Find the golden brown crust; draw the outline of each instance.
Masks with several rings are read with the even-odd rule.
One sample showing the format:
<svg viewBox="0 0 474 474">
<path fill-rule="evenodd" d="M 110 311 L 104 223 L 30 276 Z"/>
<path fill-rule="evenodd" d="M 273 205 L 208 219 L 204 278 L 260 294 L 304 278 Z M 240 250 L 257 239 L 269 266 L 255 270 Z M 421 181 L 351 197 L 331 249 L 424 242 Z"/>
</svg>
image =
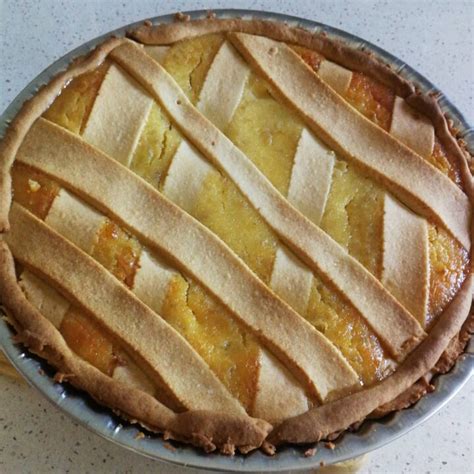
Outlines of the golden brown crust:
<svg viewBox="0 0 474 474">
<path fill-rule="evenodd" d="M 425 328 L 426 315 L 428 307 L 429 287 L 429 250 L 428 227 L 426 220 L 416 215 L 385 193 L 384 198 L 382 274 L 381 280 L 384 285 L 410 312 L 419 322 L 421 326 Z"/>
<path fill-rule="evenodd" d="M 288 251 L 286 247 L 280 246 L 277 249 L 274 261 L 270 283 L 271 289 L 300 314 L 304 314 L 309 301 L 314 277 L 311 270 L 294 257 L 292 253 Z"/>
<path fill-rule="evenodd" d="M 107 71 L 82 133 L 84 140 L 108 154 L 124 165 L 129 167 L 152 105 L 153 101 L 141 88 L 137 87 L 136 83 L 116 65 L 112 64 Z M 113 127 L 105 127 L 100 124 L 113 124 Z M 116 139 L 119 135 L 120 141 Z M 121 93 L 117 94 L 118 89 Z"/>
<path fill-rule="evenodd" d="M 183 140 L 179 145 L 174 155 L 170 166 L 162 189 L 162 193 L 182 209 L 188 212 L 192 211 L 204 182 L 206 178 L 213 170 L 212 166 L 204 159 L 196 151 L 189 143 Z"/>
<path fill-rule="evenodd" d="M 468 151 L 464 149 L 462 140 L 456 140 L 456 131 L 451 132 L 449 122 L 443 113 L 435 96 L 428 96 L 415 92 L 404 98 L 412 107 L 431 119 L 435 129 L 436 135 L 443 144 L 449 156 L 453 156 L 456 160 L 456 164 L 460 171 L 463 188 L 466 193 L 470 198 L 471 202 L 474 200 L 474 182 L 470 167 L 472 163 L 472 157 Z"/>
<path fill-rule="evenodd" d="M 91 252 L 96 242 L 97 233 L 106 220 L 105 216 L 99 213 L 92 208 L 84 204 L 74 196 L 62 188 L 52 203 L 44 222 L 87 253 Z"/>
<path fill-rule="evenodd" d="M 378 419 L 392 412 L 405 409 L 411 406 L 425 395 L 433 390 L 433 386 L 429 383 L 429 377 L 423 376 L 410 387 L 391 401 L 375 409 L 368 417 L 371 419 Z"/>
<path fill-rule="evenodd" d="M 427 160 L 432 155 L 435 143 L 435 131 L 431 121 L 427 117 L 416 112 L 403 98 L 396 96 L 394 103 L 390 128 L 389 133 L 395 137 L 421 156 Z"/>
<path fill-rule="evenodd" d="M 188 412 L 176 415 L 147 394 L 114 381 L 73 355 L 53 326 L 28 303 L 16 281 L 13 263 L 8 247 L 0 239 L 0 293 L 7 311 L 13 314 L 20 339 L 34 351 L 47 359 L 62 373 L 75 374 L 70 383 L 88 392 L 100 402 L 156 431 L 172 430 L 169 436 L 209 449 L 217 448 L 227 453 L 233 452 L 235 445 L 245 451 L 247 445 L 260 447 L 269 431 L 269 425 L 258 421 L 248 426 L 235 426 L 235 420 L 205 412 Z M 144 26 L 129 34 L 137 40 L 147 44 L 169 44 L 185 37 L 220 31 L 239 31 L 267 36 L 277 40 L 299 44 L 319 51 L 327 58 L 353 70 L 367 73 L 389 86 L 415 109 L 432 120 L 437 134 L 449 154 L 455 158 L 461 171 L 463 186 L 470 197 L 474 197 L 474 185 L 469 167 L 470 155 L 462 149 L 441 110 L 435 97 L 420 95 L 415 87 L 371 55 L 351 48 L 320 35 L 274 22 L 206 19 L 191 23 L 181 23 L 156 27 Z M 0 146 L 0 232 L 8 229 L 8 215 L 11 199 L 10 168 L 18 148 L 33 121 L 40 116 L 68 80 L 97 66 L 113 48 L 123 42 L 112 39 L 102 45 L 87 60 L 80 60 L 50 83 L 25 105 L 10 126 Z M 435 326 L 436 337 L 429 336 L 413 354 L 421 352 L 425 355 L 417 362 L 412 354 L 403 365 L 403 373 L 397 377 L 405 387 L 412 380 L 407 367 L 411 361 L 416 370 L 426 369 L 424 373 L 443 372 L 449 369 L 462 351 L 473 330 L 474 318 L 472 314 L 459 333 L 455 334 L 468 311 L 467 287 L 471 285 L 471 276 Z M 392 402 L 388 402 L 372 414 L 376 415 L 401 408 L 417 400 L 427 390 L 426 379 L 421 379 L 425 381 L 415 382 Z M 327 423 L 319 429 L 303 432 L 299 438 L 306 442 L 322 437 L 322 432 L 330 431 Z M 289 420 L 290 431 L 285 433 L 285 424 L 274 434 L 274 440 L 280 442 L 298 426 L 297 422 Z M 354 416 L 350 416 L 338 424 L 347 425 Z M 435 354 L 446 350 L 436 364 Z M 371 399 L 370 389 L 360 392 Z M 398 371 L 383 382 L 389 384 Z M 452 334 L 451 342 L 441 333 Z M 313 419 L 312 411 L 303 416 Z M 342 399 L 354 403 L 350 398 Z"/>
<path fill-rule="evenodd" d="M 224 130 L 228 125 L 241 99 L 247 79 L 250 73 L 249 67 L 229 42 L 225 41 L 221 46 L 212 63 L 207 73 L 205 81 L 199 94 L 199 100 L 197 104 L 197 109 L 220 130 Z M 232 87 L 228 86 L 232 83 Z"/>
<path fill-rule="evenodd" d="M 409 407 L 417 401 L 424 395 L 432 391 L 434 387 L 431 384 L 431 380 L 435 375 L 447 373 L 453 366 L 456 362 L 459 356 L 463 353 L 468 342 L 474 332 L 474 314 L 471 307 L 471 312 L 462 327 L 459 333 L 455 335 L 433 368 L 411 387 L 390 402 L 379 407 L 370 414 L 370 418 L 379 418 L 391 412 Z"/>
<path fill-rule="evenodd" d="M 335 153 L 329 149 L 312 135 L 307 129 L 303 129 L 300 136 L 295 154 L 287 197 L 288 201 L 292 204 L 306 217 L 316 225 L 320 225 L 322 219 L 332 183 L 332 178 L 335 162 Z"/>
</svg>

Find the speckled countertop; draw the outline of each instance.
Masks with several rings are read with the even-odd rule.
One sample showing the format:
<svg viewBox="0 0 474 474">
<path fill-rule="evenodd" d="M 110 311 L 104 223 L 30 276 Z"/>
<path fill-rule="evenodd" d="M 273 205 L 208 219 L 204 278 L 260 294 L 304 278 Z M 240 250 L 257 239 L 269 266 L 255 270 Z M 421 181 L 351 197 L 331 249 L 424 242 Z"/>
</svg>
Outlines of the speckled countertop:
<svg viewBox="0 0 474 474">
<path fill-rule="evenodd" d="M 288 1 L 177 1 L 173 2 L 139 1 L 132 2 L 85 0 L 78 2 L 45 0 L 39 1 L 0 0 L 0 112 L 4 109 L 25 85 L 54 60 L 87 40 L 130 22 L 161 14 L 195 9 L 222 8 L 246 8 L 273 11 L 302 16 L 344 29 L 373 42 L 396 55 L 418 70 L 440 88 L 464 114 L 470 123 L 474 124 L 473 78 L 474 74 L 474 1 L 343 1 Z M 112 473 L 151 472 L 187 473 L 196 472 L 154 462 L 124 450 L 98 437 L 72 422 L 25 384 L 0 376 L 0 472 L 12 473 L 91 472 Z M 468 473 L 474 464 L 474 382 L 472 378 L 455 399 L 423 425 L 391 444 L 371 454 L 361 473 Z"/>
</svg>

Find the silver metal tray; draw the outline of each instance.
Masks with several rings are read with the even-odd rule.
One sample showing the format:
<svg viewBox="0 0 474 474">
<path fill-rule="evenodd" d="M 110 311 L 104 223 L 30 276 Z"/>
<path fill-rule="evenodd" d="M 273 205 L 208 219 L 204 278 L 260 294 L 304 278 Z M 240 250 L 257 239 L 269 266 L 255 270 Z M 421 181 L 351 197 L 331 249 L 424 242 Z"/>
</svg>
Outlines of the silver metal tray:
<svg viewBox="0 0 474 474">
<path fill-rule="evenodd" d="M 474 345 L 472 340 L 466 354 L 460 357 L 456 365 L 450 373 L 435 379 L 436 390 L 422 399 L 413 407 L 380 420 L 365 422 L 356 433 L 346 433 L 337 441 L 335 450 L 320 449 L 314 457 L 305 458 L 303 448 L 285 447 L 271 458 L 258 451 L 245 456 L 226 457 L 218 454 L 205 454 L 195 448 L 174 444 L 174 450 L 170 450 L 159 436 L 151 434 L 140 440 L 135 439 L 139 429 L 116 416 L 108 409 L 100 406 L 87 395 L 70 386 L 55 383 L 52 378 L 54 371 L 47 363 L 11 341 L 12 332 L 4 320 L 0 320 L 0 345 L 8 358 L 20 373 L 52 403 L 79 423 L 106 439 L 145 456 L 174 464 L 211 470 L 251 472 L 273 472 L 310 469 L 319 466 L 321 462 L 331 464 L 347 460 L 378 448 L 398 438 L 423 422 L 443 407 L 462 387 L 474 372 Z M 423 92 L 439 92 L 437 88 L 421 75 L 397 58 L 380 48 L 344 31 L 313 21 L 269 12 L 242 10 L 216 10 L 218 18 L 235 17 L 278 20 L 316 32 L 325 32 L 328 36 L 340 39 L 356 48 L 369 50 L 392 67 L 404 77 L 417 84 Z M 17 113 L 24 102 L 36 93 L 38 87 L 49 82 L 52 77 L 65 68 L 75 58 L 86 53 L 110 35 L 123 36 L 127 30 L 138 26 L 143 22 L 137 22 L 110 32 L 86 43 L 59 59 L 39 75 L 18 95 L 0 118 L 0 136 L 4 134 L 7 124 Z M 440 104 L 443 110 L 448 113 L 472 152 L 474 151 L 474 129 L 470 128 L 460 113 L 441 92 Z M 173 14 L 151 18 L 152 23 L 168 23 L 173 21 Z M 193 19 L 205 17 L 206 11 L 188 12 Z"/>
</svg>

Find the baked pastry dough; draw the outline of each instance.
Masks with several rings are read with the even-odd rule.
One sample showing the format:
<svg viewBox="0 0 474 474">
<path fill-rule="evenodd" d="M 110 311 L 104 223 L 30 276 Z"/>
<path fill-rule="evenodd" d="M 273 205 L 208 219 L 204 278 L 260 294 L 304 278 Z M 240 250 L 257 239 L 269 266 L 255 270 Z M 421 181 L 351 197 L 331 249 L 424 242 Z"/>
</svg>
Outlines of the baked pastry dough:
<svg viewBox="0 0 474 474">
<path fill-rule="evenodd" d="M 127 39 L 110 39 L 39 91 L 14 119 L 0 145 L 0 299 L 19 340 L 56 367 L 59 379 L 72 383 L 122 415 L 170 438 L 230 454 L 287 443 L 307 443 L 330 437 L 367 417 L 402 408 L 426 392 L 420 381 L 451 367 L 470 335 L 472 286 L 470 271 L 472 178 L 467 157 L 434 100 L 415 93 L 415 88 L 373 58 L 324 37 L 274 22 L 211 19 L 137 28 Z"/>
</svg>

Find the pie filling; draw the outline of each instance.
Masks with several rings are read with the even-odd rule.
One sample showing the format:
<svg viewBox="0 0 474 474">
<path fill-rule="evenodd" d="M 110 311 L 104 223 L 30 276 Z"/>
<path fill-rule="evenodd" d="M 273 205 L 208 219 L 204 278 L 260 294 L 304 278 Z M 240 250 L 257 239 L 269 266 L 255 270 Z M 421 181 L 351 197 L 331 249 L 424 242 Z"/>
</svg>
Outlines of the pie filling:
<svg viewBox="0 0 474 474">
<path fill-rule="evenodd" d="M 361 386 L 370 386 L 393 371 L 397 363 L 383 340 L 355 306 L 327 279 L 309 268 L 293 254 L 229 177 L 208 161 L 197 158 L 195 149 L 185 149 L 183 136 L 162 105 L 153 100 L 131 154 L 130 169 L 179 205 L 227 244 L 264 283 L 268 285 L 338 349 L 357 375 Z M 262 368 L 260 362 L 265 345 L 234 316 L 233 312 L 200 283 L 175 266 L 166 256 L 152 253 L 164 268 L 163 294 L 152 303 L 144 301 L 186 339 L 230 392 L 252 416 L 255 412 Z M 291 197 L 296 154 L 300 151 L 305 125 L 297 113 L 277 99 L 270 85 L 252 69 L 247 75 L 230 120 L 221 130 L 257 167 L 281 194 Z M 322 198 L 318 225 L 376 278 L 382 281 L 384 277 L 384 215 L 388 191 L 342 157 L 327 150 L 329 180 L 326 195 Z M 427 222 L 428 289 L 426 310 L 418 320 L 423 328 L 429 328 L 455 295 L 468 273 L 470 264 L 467 250 L 438 223 Z M 57 326 L 72 351 L 107 375 L 115 377 L 124 366 L 140 371 L 118 342 L 111 337 L 91 315 L 74 305 L 68 305 Z M 97 215 L 97 222 L 89 237 L 92 243 L 87 252 L 125 285 L 139 296 L 137 280 L 144 269 L 143 256 L 149 251 L 145 244 L 109 216 Z M 212 64 L 225 41 L 224 35 L 214 34 L 181 41 L 169 47 L 160 61 L 197 108 Z M 47 119 L 79 136 L 95 112 L 94 104 L 101 95 L 112 62 L 108 59 L 98 68 L 71 81 L 43 115 Z M 344 90 L 343 97 L 362 114 L 386 131 L 390 130 L 395 97 L 393 91 L 364 73 L 341 71 L 340 87 Z M 47 223 L 56 201 L 63 194 L 62 186 L 38 170 L 17 162 L 12 169 L 14 200 Z M 432 152 L 426 159 L 460 187 L 460 172 L 436 136 Z M 291 46 L 315 72 L 331 69 L 321 54 L 298 46 Z M 299 286 L 286 294 L 281 287 L 286 271 L 292 267 L 299 279 Z M 300 387 L 308 398 L 308 406 L 322 402 Z M 178 170 L 190 170 L 189 181 L 180 179 Z M 153 392 L 160 399 L 158 384 L 154 384 Z"/>
</svg>

